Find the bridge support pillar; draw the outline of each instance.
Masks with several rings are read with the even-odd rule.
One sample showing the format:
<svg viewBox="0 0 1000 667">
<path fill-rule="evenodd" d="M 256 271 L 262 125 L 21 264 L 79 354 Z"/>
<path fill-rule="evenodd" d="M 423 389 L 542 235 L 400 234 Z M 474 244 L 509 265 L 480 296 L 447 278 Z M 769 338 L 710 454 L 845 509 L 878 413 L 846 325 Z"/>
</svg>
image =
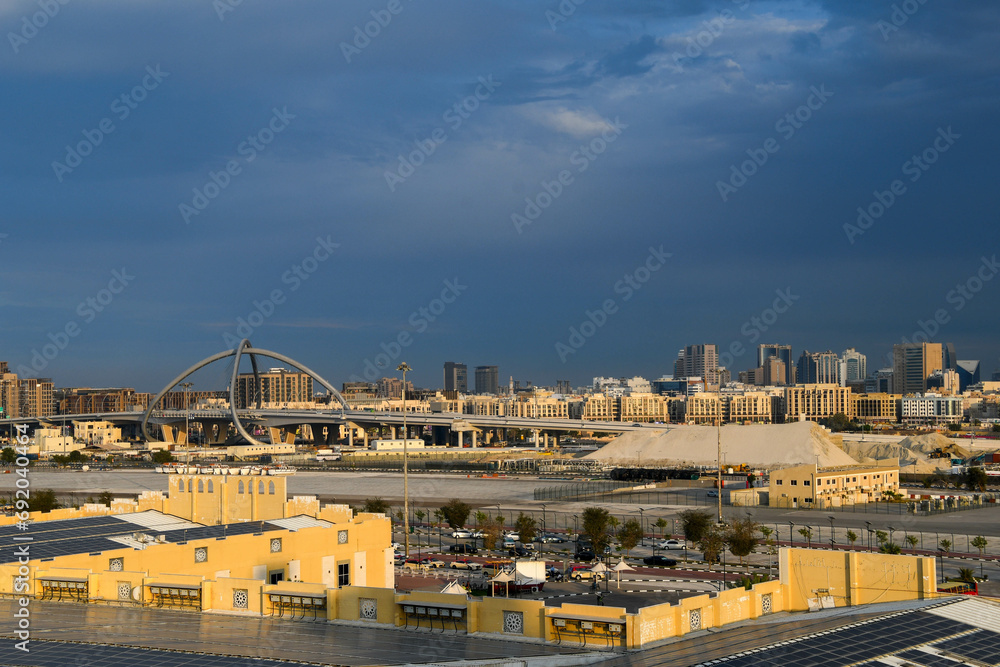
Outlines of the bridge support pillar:
<svg viewBox="0 0 1000 667">
<path fill-rule="evenodd" d="M 532 434 L 533 432 L 533 437 L 534 441 L 535 449 L 540 449 L 541 444 L 540 437 L 540 431 L 537 429 L 533 429 Z"/>
<path fill-rule="evenodd" d="M 390 426 L 391 438 L 391 439 L 396 440 L 397 438 L 397 427 L 395 426 Z M 404 438 L 406 437 L 404 433 Z"/>
<path fill-rule="evenodd" d="M 477 439 L 477 431 L 473 430 L 471 433 L 471 446 L 473 449 L 477 448 L 478 444 Z"/>
<path fill-rule="evenodd" d="M 462 449 L 464 445 L 463 442 L 463 431 L 459 430 L 457 433 L 458 438 L 457 445 L 459 449 Z"/>
</svg>

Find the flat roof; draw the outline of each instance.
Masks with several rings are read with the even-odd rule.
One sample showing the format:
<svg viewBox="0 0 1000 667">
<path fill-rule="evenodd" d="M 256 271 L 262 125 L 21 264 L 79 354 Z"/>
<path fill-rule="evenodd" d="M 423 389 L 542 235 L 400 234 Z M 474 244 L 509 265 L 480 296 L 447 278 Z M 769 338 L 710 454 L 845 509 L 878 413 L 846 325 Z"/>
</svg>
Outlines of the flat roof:
<svg viewBox="0 0 1000 667">
<path fill-rule="evenodd" d="M 167 543 L 175 543 L 284 529 L 266 522 L 260 521 L 209 526 L 187 522 L 191 527 L 164 530 L 157 525 L 176 526 L 176 521 L 157 521 L 148 515 L 142 519 L 146 525 L 130 520 L 129 515 L 109 515 L 50 521 L 34 521 L 29 523 L 27 529 L 21 529 L 15 524 L 0 527 L 0 563 L 15 563 L 19 557 L 18 551 L 27 546 L 30 560 L 45 559 L 69 555 L 89 554 L 132 548 L 112 538 L 125 538 L 131 542 L 134 533 L 138 532 L 154 537 L 163 535 Z M 155 512 L 160 517 L 166 518 L 170 516 Z M 155 542 L 145 543 L 155 547 Z M 140 513 L 136 518 L 148 513 Z M 184 521 L 172 516 L 177 521 Z"/>
</svg>

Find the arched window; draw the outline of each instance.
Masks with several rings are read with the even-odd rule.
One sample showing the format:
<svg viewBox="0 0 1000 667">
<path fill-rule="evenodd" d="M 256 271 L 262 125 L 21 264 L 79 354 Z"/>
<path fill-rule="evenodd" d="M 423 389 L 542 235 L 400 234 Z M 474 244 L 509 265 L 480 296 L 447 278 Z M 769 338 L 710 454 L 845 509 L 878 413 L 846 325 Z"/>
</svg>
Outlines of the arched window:
<svg viewBox="0 0 1000 667">
<path fill-rule="evenodd" d="M 198 493 L 203 493 L 204 491 L 204 481 L 200 479 L 199 478 L 198 485 Z"/>
<path fill-rule="evenodd" d="M 263 480 L 260 480 L 258 484 L 258 494 L 264 495 L 264 484 Z"/>
<path fill-rule="evenodd" d="M 193 490 L 193 480 L 189 478 L 188 481 L 188 487 L 187 489 L 189 493 L 194 491 Z"/>
<path fill-rule="evenodd" d="M 213 493 L 214 491 L 214 485 L 212 480 L 209 480 L 207 485 L 207 489 L 208 493 Z"/>
<path fill-rule="evenodd" d="M 245 488 L 243 480 L 239 480 L 238 485 L 238 493 L 240 494 L 244 494 L 245 492 Z"/>
<path fill-rule="evenodd" d="M 270 481 L 269 484 L 269 491 L 268 491 L 270 495 L 274 495 L 275 493 L 275 485 L 274 481 Z"/>
</svg>

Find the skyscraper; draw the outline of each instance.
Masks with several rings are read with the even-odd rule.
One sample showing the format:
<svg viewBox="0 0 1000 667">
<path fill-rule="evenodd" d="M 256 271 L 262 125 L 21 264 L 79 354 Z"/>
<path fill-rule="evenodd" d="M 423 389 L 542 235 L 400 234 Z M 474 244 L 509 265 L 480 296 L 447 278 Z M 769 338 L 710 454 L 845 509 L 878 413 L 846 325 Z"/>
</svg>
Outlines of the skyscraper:
<svg viewBox="0 0 1000 667">
<path fill-rule="evenodd" d="M 719 388 L 718 357 L 717 346 L 712 344 L 687 345 L 681 352 L 675 365 L 675 380 L 677 371 L 681 368 L 680 364 L 683 364 L 683 377 L 703 377 L 707 390 Z"/>
<path fill-rule="evenodd" d="M 957 364 L 959 363 L 957 357 L 956 351 L 953 343 L 944 343 L 942 346 L 942 370 L 958 370 Z"/>
<path fill-rule="evenodd" d="M 957 360 L 957 369 L 960 385 L 960 391 L 965 391 L 967 387 L 974 384 L 978 384 L 981 380 L 980 367 L 980 362 L 977 360 Z"/>
<path fill-rule="evenodd" d="M 477 394 L 488 394 L 495 395 L 499 394 L 499 381 L 498 366 L 477 366 L 475 369 L 475 390 Z"/>
<path fill-rule="evenodd" d="M 457 391 L 461 393 L 468 393 L 467 374 L 467 365 L 454 362 L 445 362 L 444 367 L 444 391 Z"/>
<path fill-rule="evenodd" d="M 908 343 L 893 345 L 893 393 L 900 394 L 926 393 L 927 387 L 927 379 L 934 371 L 942 369 L 942 345 L 938 343 Z"/>
<path fill-rule="evenodd" d="M 777 357 L 784 365 L 785 376 L 783 382 L 774 382 L 775 385 L 781 384 L 790 385 L 795 384 L 795 365 L 791 359 L 792 353 L 791 345 L 767 344 L 759 344 L 757 354 L 757 366 L 763 368 L 767 359 L 771 357 Z"/>
<path fill-rule="evenodd" d="M 852 383 L 863 382 L 867 376 L 866 364 L 867 360 L 865 355 L 858 352 L 853 348 L 849 348 L 841 354 L 844 373 L 842 378 L 844 386 Z"/>
</svg>

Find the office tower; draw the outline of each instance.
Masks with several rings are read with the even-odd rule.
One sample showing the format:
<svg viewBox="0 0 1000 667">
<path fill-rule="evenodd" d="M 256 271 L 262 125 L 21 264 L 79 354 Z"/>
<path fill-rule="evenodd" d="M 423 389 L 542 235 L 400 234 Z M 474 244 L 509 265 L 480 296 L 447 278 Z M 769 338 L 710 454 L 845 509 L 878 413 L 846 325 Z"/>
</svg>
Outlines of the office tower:
<svg viewBox="0 0 1000 667">
<path fill-rule="evenodd" d="M 852 383 L 862 382 L 867 378 L 866 360 L 866 356 L 858 352 L 853 348 L 849 348 L 841 354 L 842 371 L 842 385 L 845 386 Z"/>
<path fill-rule="evenodd" d="M 776 355 L 766 357 L 760 370 L 762 371 L 762 381 L 754 384 L 761 384 L 765 386 L 783 386 L 787 385 L 787 368 L 783 360 Z"/>
<path fill-rule="evenodd" d="M 796 371 L 796 384 L 814 384 L 817 382 L 816 377 L 816 372 L 815 361 L 812 353 L 807 350 L 803 350 L 797 362 Z"/>
<path fill-rule="evenodd" d="M 677 380 L 685 378 L 684 356 L 685 352 L 683 348 L 678 352 L 678 356 L 674 364 L 673 379 Z"/>
<path fill-rule="evenodd" d="M 453 362 L 446 362 L 444 365 L 444 391 L 457 391 L 461 393 L 468 393 L 467 374 L 467 365 Z"/>
<path fill-rule="evenodd" d="M 938 343 L 908 343 L 893 345 L 893 393 L 900 394 L 924 393 L 927 389 L 927 379 L 933 372 L 942 368 L 942 345 Z"/>
<path fill-rule="evenodd" d="M 953 343 L 944 343 L 942 346 L 942 369 L 947 370 L 953 370 L 958 371 L 958 361 L 956 351 Z"/>
<path fill-rule="evenodd" d="M 980 369 L 980 362 L 977 360 L 958 360 L 956 364 L 960 387 L 960 391 L 964 391 L 971 385 L 977 384 L 981 382 Z"/>
<path fill-rule="evenodd" d="M 499 379 L 498 366 L 477 366 L 475 369 L 475 390 L 477 394 L 484 394 L 499 395 Z"/>
<path fill-rule="evenodd" d="M 829 350 L 824 352 L 814 354 L 816 373 L 816 382 L 820 384 L 841 384 L 840 379 L 840 360 L 837 354 Z"/>
<path fill-rule="evenodd" d="M 774 382 L 775 387 L 780 384 L 790 385 L 795 384 L 795 365 L 792 359 L 792 352 L 791 345 L 767 344 L 759 344 L 757 352 L 757 367 L 764 368 L 766 360 L 771 357 L 777 357 L 784 364 L 785 370 L 785 376 L 782 382 Z"/>
<path fill-rule="evenodd" d="M 675 379 L 677 376 L 678 363 L 683 363 L 683 374 L 679 377 L 698 377 L 703 378 L 706 390 L 719 388 L 718 355 L 717 346 L 712 344 L 687 345 L 681 352 L 675 365 Z"/>
<path fill-rule="evenodd" d="M 878 370 L 865 380 L 865 392 L 870 394 L 877 393 L 881 393 L 888 394 L 893 392 L 893 384 L 892 380 L 893 372 L 893 368 L 884 368 Z"/>
</svg>

